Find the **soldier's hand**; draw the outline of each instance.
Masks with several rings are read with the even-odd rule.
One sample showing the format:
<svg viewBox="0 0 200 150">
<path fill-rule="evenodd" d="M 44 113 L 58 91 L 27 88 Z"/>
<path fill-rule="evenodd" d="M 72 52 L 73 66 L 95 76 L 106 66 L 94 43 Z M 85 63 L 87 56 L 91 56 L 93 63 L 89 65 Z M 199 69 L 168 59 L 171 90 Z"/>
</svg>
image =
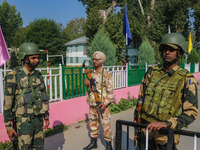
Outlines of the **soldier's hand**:
<svg viewBox="0 0 200 150">
<path fill-rule="evenodd" d="M 8 135 L 10 140 L 13 141 L 14 137 L 13 135 L 17 136 L 17 134 L 15 130 L 14 129 L 7 131 L 7 133 Z"/>
<path fill-rule="evenodd" d="M 50 123 L 48 119 L 44 119 L 44 124 L 43 129 L 47 129 Z"/>
<path fill-rule="evenodd" d="M 100 103 L 101 112 L 104 112 L 106 108 L 105 104 L 103 102 L 101 105 Z"/>
<path fill-rule="evenodd" d="M 146 129 L 151 130 L 149 131 L 153 131 L 160 130 L 162 128 L 166 128 L 167 126 L 165 122 L 153 122 L 149 124 Z"/>
<path fill-rule="evenodd" d="M 88 87 L 90 86 L 90 82 L 89 79 L 85 79 L 84 82 L 85 86 Z"/>
</svg>

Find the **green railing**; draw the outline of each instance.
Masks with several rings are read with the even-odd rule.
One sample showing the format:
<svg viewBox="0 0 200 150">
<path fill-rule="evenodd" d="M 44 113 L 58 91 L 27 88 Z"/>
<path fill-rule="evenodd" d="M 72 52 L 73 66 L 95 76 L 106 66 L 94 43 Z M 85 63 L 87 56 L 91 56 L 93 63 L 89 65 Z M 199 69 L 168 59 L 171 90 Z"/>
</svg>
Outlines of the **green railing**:
<svg viewBox="0 0 200 150">
<path fill-rule="evenodd" d="M 84 81 L 86 77 L 86 76 L 83 72 L 83 68 L 81 67 L 64 67 L 64 64 L 62 67 L 63 89 L 63 99 L 66 99 L 81 96 L 86 95 L 86 91 L 89 89 L 84 86 Z"/>
<path fill-rule="evenodd" d="M 177 64 L 181 67 L 179 68 L 185 69 L 185 63 L 183 64 Z"/>
<path fill-rule="evenodd" d="M 140 84 L 144 75 L 146 71 L 146 65 L 139 65 L 129 66 L 128 64 L 128 86 L 132 86 L 135 85 Z"/>
<path fill-rule="evenodd" d="M 190 73 L 194 73 L 195 71 L 195 65 L 196 64 L 192 63 L 190 65 Z"/>
</svg>

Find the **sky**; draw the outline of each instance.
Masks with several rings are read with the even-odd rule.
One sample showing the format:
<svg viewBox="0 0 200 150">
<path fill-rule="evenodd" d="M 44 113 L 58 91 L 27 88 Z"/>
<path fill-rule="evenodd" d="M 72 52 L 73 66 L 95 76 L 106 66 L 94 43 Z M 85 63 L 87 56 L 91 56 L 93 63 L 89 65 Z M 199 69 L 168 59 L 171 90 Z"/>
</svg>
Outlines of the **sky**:
<svg viewBox="0 0 200 150">
<path fill-rule="evenodd" d="M 18 10 L 21 14 L 21 15 L 23 22 L 23 27 L 26 27 L 30 22 L 34 21 L 35 18 L 40 19 L 44 18 L 51 19 L 55 20 L 57 24 L 58 23 L 63 23 L 61 24 L 65 27 L 68 22 L 76 17 L 80 17 L 79 18 L 83 17 L 86 19 L 87 16 L 85 12 L 86 9 L 85 8 L 82 4 L 82 3 L 77 0 L 6 0 L 11 6 L 15 5 L 17 12 Z M 4 0 L 0 0 L 0 5 L 1 5 Z"/>
</svg>

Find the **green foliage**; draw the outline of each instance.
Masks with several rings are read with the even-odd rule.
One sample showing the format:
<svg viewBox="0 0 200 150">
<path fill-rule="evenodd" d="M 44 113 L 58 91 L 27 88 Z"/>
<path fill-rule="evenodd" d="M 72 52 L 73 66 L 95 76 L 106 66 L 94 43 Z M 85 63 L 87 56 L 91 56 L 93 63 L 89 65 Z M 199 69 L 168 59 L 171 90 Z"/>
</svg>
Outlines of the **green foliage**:
<svg viewBox="0 0 200 150">
<path fill-rule="evenodd" d="M 21 44 L 24 44 L 22 43 L 26 42 L 26 29 L 28 28 L 24 28 L 23 27 L 19 28 L 16 32 L 14 37 L 13 38 L 13 45 L 12 43 L 13 47 L 19 48 Z"/>
<path fill-rule="evenodd" d="M 13 39 L 17 30 L 21 27 L 23 23 L 20 12 L 17 12 L 15 6 L 11 6 L 6 0 L 4 0 L 0 6 L 0 25 L 2 29 L 7 46 L 7 47 L 11 47 L 13 44 Z"/>
<path fill-rule="evenodd" d="M 59 133 L 60 133 L 67 130 L 68 129 L 66 125 L 60 124 L 61 125 L 54 126 L 52 130 L 52 128 L 48 128 L 48 129 L 44 131 L 45 137 L 51 136 L 56 134 Z"/>
<path fill-rule="evenodd" d="M 124 99 L 122 98 L 119 103 L 113 102 L 115 103 L 111 104 L 110 108 L 111 110 L 111 114 L 113 114 L 117 113 L 121 111 L 127 110 L 127 109 L 131 108 L 137 104 L 137 99 L 134 98 L 130 99 L 130 96 L 128 99 Z"/>
<path fill-rule="evenodd" d="M 155 62 L 155 56 L 153 47 L 151 45 L 147 39 L 144 39 L 140 47 L 139 46 L 138 58 L 138 62 L 141 66 L 142 65 L 147 62 L 147 64 L 154 64 Z"/>
<path fill-rule="evenodd" d="M 123 20 L 120 18 L 123 18 L 123 15 L 119 13 L 115 14 L 114 13 L 110 14 L 107 20 L 104 25 L 107 32 L 108 33 L 111 40 L 115 46 L 116 50 L 116 56 L 118 61 L 117 61 L 118 63 L 121 59 L 122 54 L 122 50 L 125 49 L 125 38 L 123 34 L 123 28 L 122 23 L 123 25 Z M 116 32 L 117 31 L 119 32 Z"/>
<path fill-rule="evenodd" d="M 12 142 L 8 141 L 4 141 L 6 142 L 0 142 L 0 150 L 8 150 L 12 149 L 13 145 L 12 147 Z"/>
<path fill-rule="evenodd" d="M 65 53 L 64 42 L 62 38 L 61 29 L 62 31 L 61 24 L 57 24 L 54 20 L 48 19 L 35 19 L 34 21 L 30 23 L 27 29 L 26 36 L 27 42 L 32 42 L 38 45 L 40 49 L 47 50 L 49 50 L 49 55 L 64 55 Z M 57 58 L 52 58 L 48 61 L 53 61 L 55 65 L 55 63 L 60 63 Z M 43 52 L 42 59 L 46 60 L 46 54 L 47 53 Z"/>
<path fill-rule="evenodd" d="M 10 50 L 10 54 L 11 58 L 8 60 L 7 64 L 9 69 L 12 69 L 16 67 L 21 65 L 21 61 L 22 60 L 18 59 L 17 55 L 18 51 L 14 49 L 11 51 Z"/>
<path fill-rule="evenodd" d="M 88 13 L 88 14 L 86 22 L 86 35 L 89 39 L 89 46 L 91 42 L 93 40 L 94 36 L 97 32 L 100 26 L 103 22 L 103 20 L 101 16 L 100 18 L 99 9 L 96 7 L 92 8 L 91 8 L 89 12 Z"/>
<path fill-rule="evenodd" d="M 182 64 L 187 63 L 186 56 L 187 55 L 183 55 L 180 59 L 179 57 L 179 62 L 177 63 Z"/>
<path fill-rule="evenodd" d="M 194 48 L 190 51 L 192 52 L 188 55 L 188 63 L 199 63 L 200 61 L 200 57 L 196 50 L 196 48 Z"/>
<path fill-rule="evenodd" d="M 106 66 L 115 65 L 116 61 L 116 50 L 114 45 L 110 39 L 104 28 L 105 27 L 101 27 L 97 33 L 96 34 L 92 42 L 91 41 L 90 50 L 90 55 L 91 53 L 90 57 L 92 58 L 92 56 L 95 51 L 99 51 L 103 52 L 106 56 L 107 58 L 105 63 L 103 64 Z"/>
<path fill-rule="evenodd" d="M 67 23 L 66 27 L 63 32 L 64 40 L 66 42 L 79 38 L 85 35 L 85 25 L 86 21 L 85 18 L 81 17 L 80 19 L 78 18 L 73 19 Z"/>
</svg>

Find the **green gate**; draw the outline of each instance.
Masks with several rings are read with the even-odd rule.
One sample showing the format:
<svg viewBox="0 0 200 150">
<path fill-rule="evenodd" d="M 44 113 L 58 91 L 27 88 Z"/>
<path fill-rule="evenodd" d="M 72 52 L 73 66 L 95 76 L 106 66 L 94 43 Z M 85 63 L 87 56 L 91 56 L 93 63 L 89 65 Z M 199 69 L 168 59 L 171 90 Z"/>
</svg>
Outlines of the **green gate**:
<svg viewBox="0 0 200 150">
<path fill-rule="evenodd" d="M 129 66 L 128 64 L 128 86 L 132 86 L 135 85 L 140 84 L 146 71 L 146 65 L 137 65 Z"/>
<path fill-rule="evenodd" d="M 62 66 L 62 71 L 63 87 L 63 99 L 66 99 L 81 96 L 86 95 L 86 91 L 89 89 L 84 86 L 84 81 L 86 77 L 86 76 L 83 72 L 83 68 L 81 67 L 65 67 L 63 64 Z"/>
</svg>

